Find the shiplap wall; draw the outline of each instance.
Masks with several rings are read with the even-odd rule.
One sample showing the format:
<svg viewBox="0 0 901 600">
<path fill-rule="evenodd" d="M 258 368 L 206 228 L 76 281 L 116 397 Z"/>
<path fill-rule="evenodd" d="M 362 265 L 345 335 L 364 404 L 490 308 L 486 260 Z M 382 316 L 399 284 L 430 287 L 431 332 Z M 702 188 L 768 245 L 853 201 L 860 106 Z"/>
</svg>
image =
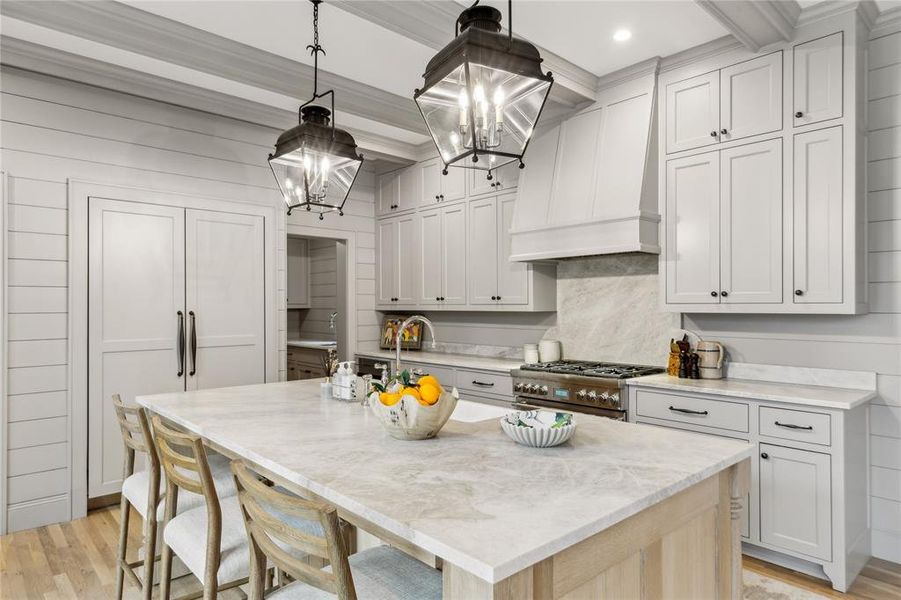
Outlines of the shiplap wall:
<svg viewBox="0 0 901 600">
<path fill-rule="evenodd" d="M 70 429 L 67 398 L 67 180 L 74 179 L 278 206 L 277 253 L 278 299 L 280 378 L 285 379 L 286 339 L 285 272 L 286 219 L 265 158 L 280 131 L 269 128 L 3 66 L 0 111 L 0 159 L 8 180 L 8 370 L 3 398 L 10 424 L 1 453 L 6 452 L 6 524 L 9 532 L 69 518 Z M 325 221 L 355 233 L 359 266 L 359 340 L 378 340 L 374 303 L 374 177 L 365 171 L 359 176 L 343 218 Z M 291 222 L 316 227 L 324 226 L 309 215 L 294 213 Z"/>
<path fill-rule="evenodd" d="M 834 317 L 800 316 L 686 316 L 686 325 L 726 344 L 733 359 L 744 362 L 876 371 L 879 396 L 870 406 L 871 494 L 872 549 L 875 556 L 901 563 L 901 32 L 870 41 L 868 117 L 869 118 L 868 179 L 870 314 L 862 316 Z"/>
<path fill-rule="evenodd" d="M 300 312 L 299 334 L 301 338 L 335 339 L 335 332 L 329 328 L 329 315 L 333 312 L 338 310 L 337 287 L 337 242 L 331 240 L 309 239 L 310 265 L 310 296 L 311 308 Z"/>
</svg>

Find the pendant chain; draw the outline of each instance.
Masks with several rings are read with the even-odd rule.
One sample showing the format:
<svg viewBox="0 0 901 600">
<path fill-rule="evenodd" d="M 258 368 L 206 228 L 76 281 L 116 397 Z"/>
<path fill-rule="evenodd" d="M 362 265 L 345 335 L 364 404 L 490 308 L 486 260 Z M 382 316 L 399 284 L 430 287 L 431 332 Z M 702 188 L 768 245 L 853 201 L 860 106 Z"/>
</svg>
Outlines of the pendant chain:
<svg viewBox="0 0 901 600">
<path fill-rule="evenodd" d="M 314 37 L 313 44 L 306 46 L 314 58 L 314 91 L 313 89 L 314 99 L 318 94 L 318 59 L 319 53 L 327 54 L 319 43 L 319 5 L 323 0 L 311 0 L 313 7 L 313 21 Z"/>
</svg>

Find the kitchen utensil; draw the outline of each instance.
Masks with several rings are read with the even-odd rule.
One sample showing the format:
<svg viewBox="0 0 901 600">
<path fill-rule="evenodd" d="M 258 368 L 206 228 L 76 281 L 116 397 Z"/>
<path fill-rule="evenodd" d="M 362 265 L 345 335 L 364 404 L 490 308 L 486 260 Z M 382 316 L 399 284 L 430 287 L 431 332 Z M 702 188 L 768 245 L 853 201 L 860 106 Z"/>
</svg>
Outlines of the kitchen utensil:
<svg viewBox="0 0 901 600">
<path fill-rule="evenodd" d="M 538 345 L 540 362 L 552 362 L 561 360 L 562 354 L 562 350 L 561 343 L 556 340 L 541 340 Z"/>
<path fill-rule="evenodd" d="M 700 378 L 705 379 L 721 379 L 723 376 L 723 364 L 725 356 L 725 351 L 723 346 L 720 342 L 714 341 L 699 341 L 697 345 L 696 351 L 699 356 L 699 366 Z"/>
<path fill-rule="evenodd" d="M 670 346 L 670 350 L 667 368 L 667 374 L 671 376 L 678 376 L 680 360 L 679 362 L 680 346 L 671 338 Z"/>
<path fill-rule="evenodd" d="M 524 354 L 524 362 L 527 364 L 534 364 L 539 362 L 540 360 L 538 344 L 525 344 L 523 348 Z"/>
<path fill-rule="evenodd" d="M 568 441 L 575 432 L 576 426 L 571 413 L 536 410 L 512 412 L 500 419 L 501 427 L 505 434 L 519 444 L 527 446 L 540 448 L 556 446 Z"/>
</svg>

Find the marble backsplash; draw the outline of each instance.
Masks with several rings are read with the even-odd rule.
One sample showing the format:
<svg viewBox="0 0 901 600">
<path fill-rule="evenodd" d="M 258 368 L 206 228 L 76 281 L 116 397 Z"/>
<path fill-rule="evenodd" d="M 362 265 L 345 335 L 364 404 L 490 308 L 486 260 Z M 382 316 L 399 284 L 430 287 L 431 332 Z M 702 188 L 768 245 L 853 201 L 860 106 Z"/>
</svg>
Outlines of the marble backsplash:
<svg viewBox="0 0 901 600">
<path fill-rule="evenodd" d="M 669 338 L 681 335 L 679 314 L 661 311 L 659 298 L 658 255 L 631 253 L 564 260 L 558 263 L 557 278 L 557 323 L 547 330 L 542 339 L 556 339 L 562 342 L 564 357 L 585 360 L 601 360 L 665 366 L 667 358 Z"/>
</svg>

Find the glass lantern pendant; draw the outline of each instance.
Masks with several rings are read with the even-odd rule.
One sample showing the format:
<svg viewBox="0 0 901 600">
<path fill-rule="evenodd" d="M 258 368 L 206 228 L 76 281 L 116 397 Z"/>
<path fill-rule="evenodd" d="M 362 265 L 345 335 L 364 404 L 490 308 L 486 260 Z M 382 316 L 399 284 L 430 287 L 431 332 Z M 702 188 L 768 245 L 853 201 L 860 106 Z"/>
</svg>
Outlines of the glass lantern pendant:
<svg viewBox="0 0 901 600">
<path fill-rule="evenodd" d="M 331 117 L 334 113 L 334 90 L 318 93 L 318 53 L 326 54 L 319 43 L 318 26 L 318 8 L 322 0 L 309 0 L 313 3 L 314 44 L 307 46 L 314 58 L 314 84 L 313 97 L 299 108 L 299 125 L 282 133 L 277 140 L 274 153 L 269 155 L 269 164 L 287 205 L 289 216 L 295 207 L 318 213 L 321 221 L 327 212 L 336 212 L 343 216 L 343 208 L 363 160 L 362 156 L 357 154 L 357 146 L 351 134 L 336 127 Z M 311 103 L 326 96 L 331 96 L 331 109 Z"/>
<path fill-rule="evenodd" d="M 426 68 L 423 87 L 415 91 L 414 97 L 444 164 L 444 175 L 450 166 L 487 170 L 487 178 L 492 180 L 492 171 L 506 164 L 519 161 L 519 168 L 524 168 L 523 157 L 553 83 L 553 75 L 541 71 L 541 58 L 536 46 L 512 36 L 512 27 L 508 28 L 508 35 L 501 34 L 501 12 L 491 6 L 480 6 L 476 3 L 461 13 L 457 21 L 456 38 L 430 60 Z M 512 5 L 512 0 L 508 4 L 508 21 Z"/>
</svg>

